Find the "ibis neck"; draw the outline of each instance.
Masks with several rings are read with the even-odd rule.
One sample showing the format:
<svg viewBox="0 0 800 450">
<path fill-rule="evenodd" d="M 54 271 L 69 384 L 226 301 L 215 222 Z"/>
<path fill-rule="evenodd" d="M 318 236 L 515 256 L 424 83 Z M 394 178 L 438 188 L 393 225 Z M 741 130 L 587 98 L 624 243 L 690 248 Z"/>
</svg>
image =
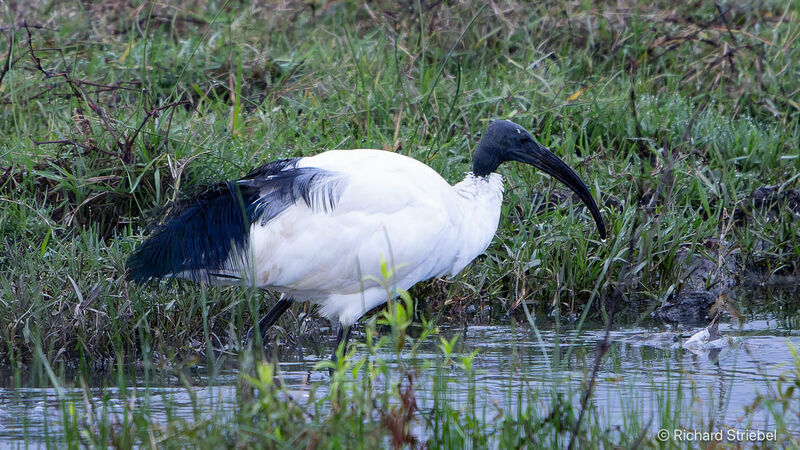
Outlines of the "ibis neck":
<svg viewBox="0 0 800 450">
<path fill-rule="evenodd" d="M 471 261 L 484 252 L 491 242 L 494 236 L 498 226 L 502 203 L 503 185 L 502 177 L 498 174 L 492 173 L 485 176 L 477 176 L 469 172 L 462 181 L 453 186 L 453 190 L 458 194 L 458 208 L 461 216 L 457 223 L 460 230 L 460 251 L 451 273 L 458 273 Z"/>
<path fill-rule="evenodd" d="M 460 182 L 453 186 L 454 189 L 460 196 L 469 201 L 476 201 L 480 202 L 492 200 L 502 202 L 503 186 L 502 176 L 496 173 L 491 173 L 484 176 L 477 176 L 471 172 L 466 174 L 465 178 Z"/>
</svg>

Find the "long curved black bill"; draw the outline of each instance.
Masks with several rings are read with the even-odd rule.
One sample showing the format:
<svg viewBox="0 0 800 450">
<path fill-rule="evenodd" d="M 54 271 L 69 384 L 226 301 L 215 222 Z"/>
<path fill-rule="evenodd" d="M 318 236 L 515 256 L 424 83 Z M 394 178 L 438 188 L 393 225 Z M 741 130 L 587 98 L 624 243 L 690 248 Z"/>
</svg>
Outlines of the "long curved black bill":
<svg viewBox="0 0 800 450">
<path fill-rule="evenodd" d="M 524 148 L 514 152 L 515 159 L 521 162 L 527 163 L 532 165 L 560 181 L 570 188 L 584 203 L 589 209 L 596 223 L 600 235 L 602 239 L 606 239 L 606 229 L 598 207 L 593 197 L 581 178 L 567 165 L 547 148 L 534 141 Z"/>
</svg>

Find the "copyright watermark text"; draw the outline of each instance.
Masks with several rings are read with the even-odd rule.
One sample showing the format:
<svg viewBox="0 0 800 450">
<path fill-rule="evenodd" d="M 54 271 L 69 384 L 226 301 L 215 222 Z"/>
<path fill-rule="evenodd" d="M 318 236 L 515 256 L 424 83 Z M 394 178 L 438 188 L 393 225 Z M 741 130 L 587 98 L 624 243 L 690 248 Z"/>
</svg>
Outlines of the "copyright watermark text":
<svg viewBox="0 0 800 450">
<path fill-rule="evenodd" d="M 717 441 L 718 442 L 726 441 L 733 442 L 754 442 L 777 441 L 777 430 L 757 430 L 729 428 L 715 431 L 705 431 L 681 429 L 662 429 L 658 430 L 656 437 L 659 441 L 664 442 L 668 441 L 705 442 Z"/>
</svg>

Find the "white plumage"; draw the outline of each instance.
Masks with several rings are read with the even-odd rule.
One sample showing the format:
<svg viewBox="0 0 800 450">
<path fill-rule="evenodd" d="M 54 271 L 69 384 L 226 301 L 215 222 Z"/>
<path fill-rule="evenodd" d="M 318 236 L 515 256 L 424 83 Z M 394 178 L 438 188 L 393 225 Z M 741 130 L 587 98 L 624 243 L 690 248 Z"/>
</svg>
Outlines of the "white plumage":
<svg viewBox="0 0 800 450">
<path fill-rule="evenodd" d="M 405 291 L 419 281 L 433 277 L 457 273 L 487 248 L 497 228 L 503 192 L 501 177 L 495 173 L 485 178 L 470 176 L 456 186 L 451 186 L 437 173 L 417 160 L 394 153 L 376 150 L 338 150 L 300 159 L 297 167 L 311 167 L 331 172 L 340 189 L 336 207 L 327 213 L 321 213 L 305 203 L 299 202 L 288 208 L 277 218 L 265 224 L 255 223 L 251 226 L 248 265 L 245 271 L 259 288 L 282 292 L 298 300 L 307 300 L 319 304 L 323 315 L 348 327 L 366 312 L 386 301 L 386 289 L 380 268 L 382 259 L 395 271 L 390 287 Z"/>
</svg>

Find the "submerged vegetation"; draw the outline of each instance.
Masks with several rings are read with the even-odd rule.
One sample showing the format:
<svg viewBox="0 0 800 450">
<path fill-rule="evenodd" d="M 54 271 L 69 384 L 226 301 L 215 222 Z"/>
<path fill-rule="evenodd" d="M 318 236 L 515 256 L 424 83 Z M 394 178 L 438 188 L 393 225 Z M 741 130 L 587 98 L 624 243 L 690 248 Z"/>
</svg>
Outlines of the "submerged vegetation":
<svg viewBox="0 0 800 450">
<path fill-rule="evenodd" d="M 568 392 L 558 390 L 559 352 L 541 352 L 553 361 L 552 395 L 530 386 L 513 386 L 505 409 L 490 412 L 468 395 L 464 406 L 448 397 L 447 372 L 456 370 L 470 387 L 476 382 L 469 355 L 451 354 L 456 342 L 442 336 L 433 367 L 388 366 L 376 350 L 392 347 L 393 359 L 413 359 L 419 343 L 440 338 L 435 326 L 518 322 L 536 332 L 532 318 L 546 316 L 580 330 L 585 321 L 602 321 L 612 326 L 648 323 L 654 311 L 690 292 L 708 294 L 720 314 L 738 319 L 746 309 L 772 308 L 781 319 L 796 323 L 797 294 L 773 291 L 798 285 L 800 254 L 800 2 L 730 2 L 674 5 L 669 2 L 428 2 L 283 1 L 251 3 L 200 0 L 184 2 L 2 2 L 0 64 L 0 372 L 10 386 L 85 385 L 89 373 L 106 372 L 122 391 L 130 378 L 148 381 L 157 373 L 170 373 L 191 384 L 185 374 L 201 365 L 213 377 L 223 360 L 236 360 L 242 370 L 235 412 L 199 409 L 194 420 L 152 421 L 144 407 L 127 409 L 120 424 L 88 406 L 77 415 L 74 402 L 62 401 L 65 439 L 77 446 L 183 445 L 344 446 L 359 438 L 365 448 L 384 445 L 470 446 L 671 446 L 656 439 L 655 428 L 712 428 L 694 417 L 687 391 L 664 392 L 660 419 L 631 412 L 622 429 L 608 429 L 590 400 L 597 368 L 609 363 L 607 340 L 585 364 L 586 387 Z M 582 176 L 600 205 L 611 235 L 603 243 L 596 238 L 588 213 L 553 181 L 526 167 L 504 167 L 507 199 L 496 239 L 485 254 L 454 280 L 435 280 L 413 287 L 414 308 L 404 300 L 374 314 L 361 335 L 366 356 L 344 362 L 320 394 L 297 403 L 263 355 L 237 351 L 242 337 L 275 300 L 270 293 L 178 283 L 138 286 L 126 283 L 124 261 L 171 201 L 208 183 L 238 177 L 268 159 L 316 154 L 330 148 L 378 148 L 414 156 L 454 182 L 468 169 L 473 148 L 491 118 L 511 118 L 534 133 Z M 751 412 L 770 411 L 785 445 L 797 445 L 798 365 L 766 396 L 755 398 Z M 275 339 L 319 352 L 329 332 L 302 303 L 275 329 Z M 727 293 L 737 284 L 774 300 L 772 305 L 743 305 Z M 420 378 L 434 388 L 420 400 Z M 422 336 L 410 337 L 411 322 L 422 325 Z M 282 356 L 288 346 L 276 345 L 272 354 Z"/>
</svg>

